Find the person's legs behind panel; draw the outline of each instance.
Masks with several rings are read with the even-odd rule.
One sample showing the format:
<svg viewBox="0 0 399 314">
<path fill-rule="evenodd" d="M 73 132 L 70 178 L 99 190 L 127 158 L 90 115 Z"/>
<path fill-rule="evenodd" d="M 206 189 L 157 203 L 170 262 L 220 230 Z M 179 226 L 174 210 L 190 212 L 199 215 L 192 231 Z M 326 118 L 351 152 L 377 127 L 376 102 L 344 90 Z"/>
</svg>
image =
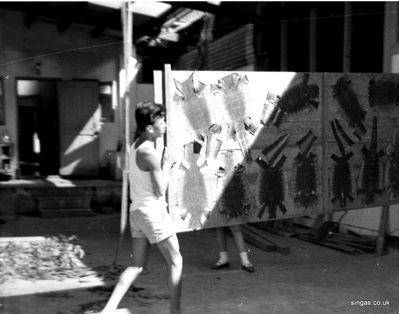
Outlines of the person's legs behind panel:
<svg viewBox="0 0 399 314">
<path fill-rule="evenodd" d="M 234 240 L 238 251 L 240 256 L 241 264 L 243 269 L 248 272 L 254 272 L 255 268 L 249 260 L 248 256 L 248 252 L 243 236 L 240 225 L 234 225 L 229 227 L 233 235 Z"/>
<path fill-rule="evenodd" d="M 226 231 L 225 227 L 220 227 L 216 228 L 216 236 L 218 245 L 219 253 L 219 258 L 217 262 L 211 266 L 211 269 L 220 269 L 229 267 L 229 259 L 227 249 L 227 244 Z"/>
</svg>

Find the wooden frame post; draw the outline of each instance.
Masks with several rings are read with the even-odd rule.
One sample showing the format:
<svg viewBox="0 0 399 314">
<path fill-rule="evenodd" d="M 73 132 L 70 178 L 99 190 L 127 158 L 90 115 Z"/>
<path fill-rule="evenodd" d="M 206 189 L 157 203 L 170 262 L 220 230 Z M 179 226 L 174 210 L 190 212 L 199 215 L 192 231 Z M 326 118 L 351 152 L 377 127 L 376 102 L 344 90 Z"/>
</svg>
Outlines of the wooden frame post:
<svg viewBox="0 0 399 314">
<path fill-rule="evenodd" d="M 352 3 L 346 2 L 345 1 L 344 20 L 344 29 L 343 50 L 343 72 L 346 73 L 351 71 L 351 57 L 352 25 Z"/>
<path fill-rule="evenodd" d="M 122 246 L 123 238 L 126 231 L 128 220 L 128 184 L 129 158 L 130 136 L 130 80 L 132 79 L 130 63 L 133 49 L 132 48 L 133 26 L 133 16 L 131 8 L 131 1 L 122 2 L 121 14 L 123 31 L 123 45 L 125 77 L 125 87 L 123 97 L 123 130 L 124 136 L 123 151 L 124 159 L 122 175 L 122 190 L 121 209 L 120 232 L 120 237 L 117 246 L 113 263 L 115 265 L 117 262 L 120 247 Z"/>
<path fill-rule="evenodd" d="M 383 205 L 381 209 L 380 221 L 378 233 L 376 246 L 376 250 L 375 254 L 376 256 L 380 256 L 384 254 L 385 239 L 386 235 L 387 227 L 389 219 L 389 214 L 390 206 L 388 205 Z"/>
</svg>

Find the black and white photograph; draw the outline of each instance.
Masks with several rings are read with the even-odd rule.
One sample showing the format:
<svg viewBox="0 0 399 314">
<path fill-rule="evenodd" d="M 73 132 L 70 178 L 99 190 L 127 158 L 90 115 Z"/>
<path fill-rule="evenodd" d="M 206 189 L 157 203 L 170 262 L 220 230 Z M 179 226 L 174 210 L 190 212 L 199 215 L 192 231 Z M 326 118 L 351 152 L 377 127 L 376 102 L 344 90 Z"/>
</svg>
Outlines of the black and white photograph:
<svg viewBox="0 0 399 314">
<path fill-rule="evenodd" d="M 399 313 L 399 1 L 158 1 L 149 0 L 127 1 L 17 1 L 0 1 L 0 314 L 358 314 Z"/>
</svg>

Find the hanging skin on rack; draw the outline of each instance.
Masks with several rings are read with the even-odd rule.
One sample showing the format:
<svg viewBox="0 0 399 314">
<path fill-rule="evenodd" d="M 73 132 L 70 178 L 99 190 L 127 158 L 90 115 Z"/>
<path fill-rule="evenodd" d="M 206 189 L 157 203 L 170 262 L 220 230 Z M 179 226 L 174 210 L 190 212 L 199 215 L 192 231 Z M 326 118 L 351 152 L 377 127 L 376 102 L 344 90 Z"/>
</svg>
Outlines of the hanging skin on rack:
<svg viewBox="0 0 399 314">
<path fill-rule="evenodd" d="M 247 190 L 243 180 L 243 173 L 246 169 L 240 164 L 235 166 L 233 151 L 226 151 L 224 158 L 225 167 L 220 169 L 220 175 L 218 175 L 220 182 L 224 185 L 222 194 L 217 203 L 219 209 L 219 213 L 228 220 L 241 217 L 249 214 L 250 208 L 250 203 Z"/>
<path fill-rule="evenodd" d="M 228 117 L 226 122 L 228 123 L 235 133 L 235 137 L 239 145 L 246 162 L 250 163 L 252 159 L 250 152 L 250 145 L 248 139 L 248 133 L 253 135 L 256 132 L 257 128 L 247 113 L 247 107 L 250 103 L 249 97 L 246 85 L 248 84 L 248 80 L 246 76 L 242 76 L 236 73 L 233 73 L 221 79 L 220 79 L 216 85 L 212 85 L 211 90 L 215 93 L 222 96 L 222 100 L 225 105 L 224 108 Z"/>
<path fill-rule="evenodd" d="M 190 216 L 189 228 L 196 229 L 202 226 L 207 219 L 211 210 L 210 205 L 211 183 L 206 180 L 207 178 L 201 171 L 201 165 L 197 164 L 200 154 L 201 146 L 196 142 L 185 144 L 184 149 L 184 160 L 181 162 L 180 169 L 184 171 L 184 174 L 179 185 L 179 191 L 181 207 L 185 209 Z"/>
<path fill-rule="evenodd" d="M 377 117 L 373 117 L 372 133 L 370 143 L 369 150 L 364 145 L 362 149 L 363 161 L 359 178 L 358 185 L 357 194 L 364 194 L 364 204 L 370 204 L 374 202 L 376 194 L 382 194 L 383 190 L 381 187 L 381 177 L 380 160 L 384 153 L 382 149 L 379 153 L 377 150 L 378 141 L 377 132 Z"/>
<path fill-rule="evenodd" d="M 333 134 L 337 144 L 340 151 L 341 156 L 337 156 L 336 154 L 331 154 L 331 159 L 335 162 L 333 175 L 332 190 L 333 197 L 331 201 L 334 203 L 338 200 L 341 208 L 346 207 L 346 200 L 353 201 L 352 192 L 352 181 L 349 160 L 353 155 L 353 152 L 346 153 L 343 143 L 338 135 L 336 127 L 334 123 L 338 123 L 338 120 L 333 120 L 330 124 Z M 341 133 L 344 131 L 343 128 Z"/>
<path fill-rule="evenodd" d="M 194 73 L 192 73 L 188 79 L 182 82 L 174 80 L 177 92 L 174 96 L 174 100 L 179 106 L 186 121 L 187 129 L 192 139 L 201 143 L 208 130 L 212 123 L 211 115 L 209 111 L 209 106 L 207 96 L 205 92 L 206 85 L 198 81 L 197 87 L 195 87 L 194 80 Z"/>
<path fill-rule="evenodd" d="M 386 150 L 386 160 L 385 177 L 386 183 L 385 181 L 385 186 L 392 197 L 399 197 L 399 128 L 396 129 L 393 135 L 393 141 L 388 146 Z"/>
<path fill-rule="evenodd" d="M 333 95 L 337 102 L 343 116 L 347 121 L 350 127 L 354 127 L 355 129 L 354 135 L 359 139 L 366 133 L 366 129 L 364 125 L 364 120 L 366 115 L 366 111 L 362 108 L 353 89 L 351 81 L 344 76 L 343 76 L 337 80 L 336 84 L 332 86 Z"/>
<path fill-rule="evenodd" d="M 257 217 L 261 219 L 267 206 L 270 219 L 276 218 L 277 210 L 278 207 L 284 215 L 287 211 L 283 202 L 285 198 L 285 194 L 283 174 L 282 168 L 287 157 L 281 154 L 287 143 L 289 135 L 287 134 L 280 137 L 274 142 L 266 147 L 258 157 L 256 161 L 261 168 L 259 184 L 258 200 L 260 204 L 260 210 Z M 268 158 L 269 154 L 271 158 Z"/>
<path fill-rule="evenodd" d="M 268 124 L 272 123 L 277 127 L 279 127 L 285 118 L 289 115 L 298 113 L 308 108 L 312 108 L 317 109 L 319 104 L 319 87 L 315 84 L 309 84 L 310 74 L 304 74 L 302 78 L 302 82 L 293 86 L 288 88 L 278 100 L 270 116 Z M 268 94 L 267 101 L 274 102 L 274 98 L 279 96 L 273 96 L 272 94 Z"/>
<path fill-rule="evenodd" d="M 268 125 L 272 123 L 269 116 L 269 110 L 271 113 L 271 115 L 276 114 L 278 101 L 279 101 L 279 96 L 272 94 L 274 93 L 268 92 L 266 96 L 266 98 L 264 104 L 260 121 L 263 125 Z"/>
<path fill-rule="evenodd" d="M 295 188 L 295 193 L 294 200 L 297 205 L 305 207 L 308 207 L 316 203 L 318 196 L 317 191 L 316 168 L 316 154 L 309 152 L 314 142 L 317 138 L 310 130 L 302 139 L 297 142 L 297 146 L 299 147 L 300 151 L 294 159 L 295 169 L 296 167 Z"/>
</svg>

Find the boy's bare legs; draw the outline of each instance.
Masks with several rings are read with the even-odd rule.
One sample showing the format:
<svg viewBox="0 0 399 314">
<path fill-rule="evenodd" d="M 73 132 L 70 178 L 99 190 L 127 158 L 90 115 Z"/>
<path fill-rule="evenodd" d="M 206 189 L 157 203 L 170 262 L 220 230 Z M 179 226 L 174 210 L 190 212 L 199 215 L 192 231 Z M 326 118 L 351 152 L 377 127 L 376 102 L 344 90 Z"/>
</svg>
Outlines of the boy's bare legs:
<svg viewBox="0 0 399 314">
<path fill-rule="evenodd" d="M 179 243 L 176 235 L 174 235 L 158 243 L 157 244 L 168 265 L 169 269 L 169 285 L 171 296 L 170 310 L 170 314 L 181 314 L 181 301 L 182 279 L 182 274 L 183 262 L 182 257 L 180 253 L 179 247 Z"/>
<path fill-rule="evenodd" d="M 148 242 L 146 238 L 132 238 L 133 264 L 125 269 L 120 276 L 116 285 L 113 291 L 109 300 L 101 313 L 103 314 L 114 313 L 116 310 L 121 300 L 130 287 L 142 271 L 146 261 L 147 255 L 148 246 Z"/>
</svg>

